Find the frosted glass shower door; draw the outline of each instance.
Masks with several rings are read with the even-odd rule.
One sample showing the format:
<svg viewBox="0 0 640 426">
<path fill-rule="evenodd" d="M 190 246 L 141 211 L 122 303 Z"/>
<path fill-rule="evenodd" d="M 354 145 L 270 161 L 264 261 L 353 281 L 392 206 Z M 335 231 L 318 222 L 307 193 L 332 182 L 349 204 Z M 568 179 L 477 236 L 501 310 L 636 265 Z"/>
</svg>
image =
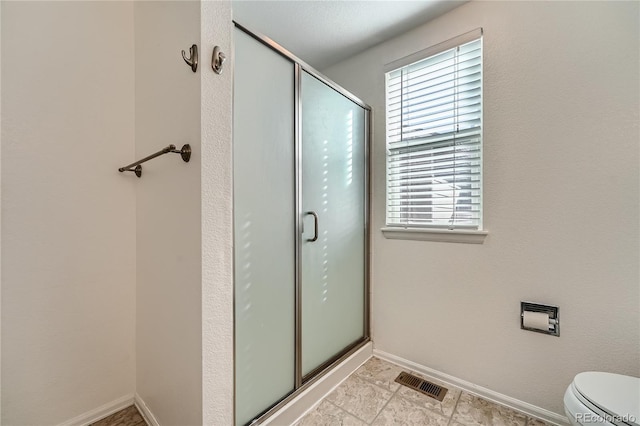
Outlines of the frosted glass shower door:
<svg viewBox="0 0 640 426">
<path fill-rule="evenodd" d="M 234 227 L 235 273 L 235 324 L 236 424 L 246 424 L 281 400 L 295 389 L 295 221 L 294 101 L 294 64 L 236 28 L 234 35 L 235 48 L 234 93 Z"/>
<path fill-rule="evenodd" d="M 302 301 L 302 374 L 306 377 L 364 337 L 365 275 L 365 115 L 364 109 L 306 72 L 302 72 L 301 88 L 302 104 L 302 218 L 303 222 L 301 295 Z"/>
</svg>

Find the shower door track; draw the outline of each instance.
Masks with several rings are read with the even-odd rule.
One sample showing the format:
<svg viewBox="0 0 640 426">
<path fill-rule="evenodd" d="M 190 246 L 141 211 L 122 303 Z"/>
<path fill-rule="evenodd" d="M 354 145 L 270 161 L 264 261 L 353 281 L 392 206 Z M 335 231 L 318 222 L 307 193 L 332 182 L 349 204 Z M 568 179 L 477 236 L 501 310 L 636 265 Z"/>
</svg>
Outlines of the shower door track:
<svg viewBox="0 0 640 426">
<path fill-rule="evenodd" d="M 371 107 L 355 96 L 329 79 L 314 68 L 268 37 L 245 27 L 233 20 L 235 27 L 287 59 L 294 63 L 294 131 L 295 183 L 296 187 L 295 200 L 296 211 L 295 220 L 295 301 L 295 385 L 293 390 L 279 401 L 255 417 L 248 425 L 260 425 L 299 395 L 370 341 L 370 224 L 371 208 L 370 147 L 372 127 L 371 120 Z M 365 208 L 364 229 L 364 323 L 363 337 L 345 348 L 339 353 L 305 375 L 302 374 L 302 270 L 301 266 L 302 252 L 302 177 L 301 169 L 302 163 L 302 149 L 301 84 L 303 70 L 343 96 L 364 109 L 365 138 L 364 143 L 364 204 Z M 235 333 L 234 333 L 234 390 L 235 386 Z M 236 409 L 234 396 L 234 425 Z"/>
</svg>

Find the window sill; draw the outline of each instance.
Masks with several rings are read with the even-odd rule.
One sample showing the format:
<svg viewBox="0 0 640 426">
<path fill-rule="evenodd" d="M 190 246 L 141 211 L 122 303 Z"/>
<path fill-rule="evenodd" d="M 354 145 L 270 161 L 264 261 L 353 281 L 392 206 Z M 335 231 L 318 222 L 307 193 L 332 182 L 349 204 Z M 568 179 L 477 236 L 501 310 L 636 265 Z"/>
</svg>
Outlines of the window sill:
<svg viewBox="0 0 640 426">
<path fill-rule="evenodd" d="M 390 239 L 415 240 L 422 241 L 448 242 L 457 243 L 482 244 L 489 231 L 467 230 L 428 229 L 417 228 L 383 227 L 381 230 L 385 238 Z"/>
</svg>

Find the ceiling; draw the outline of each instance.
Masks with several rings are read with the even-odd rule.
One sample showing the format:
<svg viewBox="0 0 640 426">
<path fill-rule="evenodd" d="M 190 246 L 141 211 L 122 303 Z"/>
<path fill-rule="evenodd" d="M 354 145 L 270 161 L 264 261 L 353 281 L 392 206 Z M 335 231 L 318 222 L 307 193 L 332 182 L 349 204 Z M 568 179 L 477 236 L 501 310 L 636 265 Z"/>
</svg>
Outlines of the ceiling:
<svg viewBox="0 0 640 426">
<path fill-rule="evenodd" d="M 233 0 L 234 20 L 252 31 L 266 35 L 318 70 L 322 70 L 384 41 L 394 37 L 441 15 L 459 6 L 469 0 L 417 0 L 413 1 L 397 0 L 340 1 L 332 0 L 299 0 L 295 1 L 267 0 Z"/>
</svg>

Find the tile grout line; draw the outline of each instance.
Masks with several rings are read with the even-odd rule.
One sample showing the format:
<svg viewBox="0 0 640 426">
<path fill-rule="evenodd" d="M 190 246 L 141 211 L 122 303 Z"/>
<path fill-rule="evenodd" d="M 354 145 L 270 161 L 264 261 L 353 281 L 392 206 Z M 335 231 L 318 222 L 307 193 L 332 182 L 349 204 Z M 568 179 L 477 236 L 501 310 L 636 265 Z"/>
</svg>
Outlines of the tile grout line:
<svg viewBox="0 0 640 426">
<path fill-rule="evenodd" d="M 440 401 L 440 411 L 417 403 L 405 396 L 400 393 L 399 391 L 402 387 L 402 384 L 398 390 L 398 399 L 399 398 L 407 402 L 412 406 L 440 416 L 448 420 L 447 425 L 450 423 L 458 403 L 460 394 L 457 399 L 456 397 L 456 402 L 452 411 L 450 415 L 446 415 L 442 407 L 442 401 Z M 410 388 L 406 388 L 409 390 L 417 394 L 421 397 L 423 396 L 420 393 Z M 456 388 L 454 389 L 461 390 Z"/>
<path fill-rule="evenodd" d="M 349 415 L 366 424 L 368 424 L 368 423 L 356 415 L 348 411 L 334 403 L 331 402 L 327 400 L 328 403 L 336 407 L 341 411 Z"/>
<path fill-rule="evenodd" d="M 447 416 L 442 408 L 442 402 L 441 402 L 439 411 L 429 406 L 425 406 L 411 399 L 400 392 L 403 387 L 400 383 L 394 392 L 391 389 L 383 386 L 396 384 L 393 379 L 389 380 L 385 378 L 384 380 L 379 379 L 379 373 L 387 374 L 397 368 L 400 372 L 405 371 L 418 376 L 427 380 L 434 380 L 430 377 L 425 378 L 422 374 L 411 369 L 408 369 L 391 362 L 379 359 L 384 363 L 390 364 L 394 368 L 376 372 L 368 370 L 369 376 L 364 376 L 362 372 L 354 371 L 351 376 L 362 381 L 362 383 L 373 386 L 378 389 L 391 393 L 391 395 L 374 417 L 371 422 L 367 422 L 358 416 L 332 402 L 327 401 L 333 406 L 339 409 L 339 411 L 347 414 L 367 425 L 371 425 L 379 419 L 382 412 L 386 410 L 392 399 L 397 398 L 408 403 L 412 406 L 444 417 L 447 421 L 446 426 L 453 426 L 454 421 L 461 398 L 466 391 L 450 384 L 446 387 L 460 391 L 459 395 L 455 400 L 451 413 Z M 498 409 L 503 408 L 511 410 L 524 417 L 524 422 L 523 426 L 530 426 L 538 419 L 527 414 L 503 405 L 487 401 L 489 403 L 498 407 Z M 435 383 L 440 382 L 436 378 Z M 480 397 L 481 401 L 485 399 Z"/>
<path fill-rule="evenodd" d="M 496 406 L 512 410 L 526 418 L 523 426 L 529 426 L 531 420 L 535 420 L 538 419 L 518 410 L 514 410 L 502 404 L 496 403 L 489 401 Z M 434 379 L 424 375 L 421 373 L 408 368 L 403 367 L 390 361 L 382 360 L 383 361 L 398 367 L 403 371 L 408 372 L 422 378 L 433 382 Z M 457 407 L 464 390 L 449 384 L 445 386 L 455 389 L 460 390 L 461 392 L 457 399 L 453 410 L 449 418 L 447 425 L 450 425 L 456 412 Z M 398 397 L 414 405 L 434 413 L 441 414 L 436 411 L 415 403 L 402 395 L 399 394 Z M 439 380 L 435 379 L 435 382 L 440 382 Z M 442 411 L 442 415 L 444 416 L 444 411 Z"/>
<path fill-rule="evenodd" d="M 440 383 L 440 386 L 445 386 L 449 390 L 456 390 L 461 391 L 455 401 L 454 407 L 450 415 L 446 415 L 442 407 L 442 401 L 439 401 L 440 405 L 440 411 L 438 411 L 422 404 L 418 404 L 412 400 L 406 397 L 399 392 L 397 397 L 409 403 L 413 406 L 423 409 L 429 412 L 434 413 L 448 419 L 447 426 L 450 423 L 456 408 L 461 395 L 463 391 L 459 388 L 455 386 L 447 384 L 446 385 L 440 381 L 429 378 L 425 376 L 420 373 L 410 369 L 401 368 L 401 372 L 408 372 L 432 383 Z M 422 397 L 420 393 L 415 390 L 405 386 L 409 390 L 417 394 Z M 404 386 L 399 384 L 398 392 Z"/>
<path fill-rule="evenodd" d="M 437 410 L 428 408 L 409 399 L 400 394 L 399 390 L 404 386 L 398 383 L 398 388 L 393 393 L 390 399 L 388 400 L 369 425 L 375 422 L 375 421 L 386 407 L 394 396 L 396 396 L 402 400 L 407 402 L 413 406 L 441 416 L 449 420 L 447 424 L 448 426 L 451 422 L 456 408 L 462 392 L 462 390 L 454 386 L 451 388 L 461 391 L 456 400 L 453 410 L 448 417 L 441 408 L 440 413 Z M 379 388 L 383 388 L 372 380 L 369 379 L 360 375 L 360 373 L 354 372 L 353 376 L 356 376 L 362 380 Z M 392 363 L 389 363 L 399 368 L 400 372 L 408 372 L 411 374 L 416 374 L 420 377 L 424 377 L 421 374 L 410 369 L 407 369 Z"/>
<path fill-rule="evenodd" d="M 379 412 L 376 415 L 371 422 L 364 421 L 365 424 L 370 425 L 373 423 L 382 412 L 397 393 L 401 386 L 399 383 L 398 387 L 395 391 L 391 391 L 391 389 L 386 389 L 381 386 L 373 381 L 360 375 L 357 370 L 352 374 L 367 383 L 381 389 L 392 393 L 389 399 L 383 406 Z M 361 419 L 356 416 L 356 418 Z M 396 382 L 391 382 L 394 383 Z"/>
<path fill-rule="evenodd" d="M 400 388 L 399 386 L 392 394 L 390 398 L 388 400 L 382 407 L 380 410 L 372 420 L 370 423 L 366 423 L 369 425 L 372 425 L 384 410 L 388 405 L 390 402 L 398 392 Z"/>
<path fill-rule="evenodd" d="M 353 373 L 353 375 L 371 384 L 381 388 L 384 389 L 383 387 L 378 384 L 373 381 L 374 380 L 361 376 L 357 371 Z M 390 388 L 388 391 L 391 392 Z M 394 393 L 396 392 L 394 391 L 393 391 Z M 394 383 L 396 382 L 391 382 Z"/>
<path fill-rule="evenodd" d="M 461 398 L 462 394 L 465 391 L 461 391 L 457 399 L 450 416 L 449 421 L 446 426 L 450 426 L 453 421 L 453 418 L 456 413 L 457 407 Z"/>
<path fill-rule="evenodd" d="M 459 404 L 462 395 L 465 391 L 455 386 L 448 384 L 449 389 L 454 389 L 460 391 L 450 415 L 446 415 L 442 407 L 440 411 L 417 403 L 401 394 L 399 391 L 403 386 L 399 384 L 398 388 L 392 392 L 391 398 L 384 404 L 382 408 L 377 414 L 369 425 L 376 421 L 380 415 L 387 407 L 390 401 L 396 396 L 416 407 L 441 416 L 448 419 L 447 426 L 451 426 Z M 380 384 L 375 382 L 375 374 L 370 378 L 362 375 L 358 372 L 354 372 L 353 375 L 366 383 L 386 391 L 391 391 L 385 388 Z M 408 372 L 424 378 L 422 374 L 411 369 L 408 369 L 391 362 L 384 360 L 379 360 L 384 363 L 388 363 L 402 371 Z M 529 426 L 532 421 L 538 419 L 516 410 L 512 410 L 524 417 L 524 426 Z M 489 401 L 487 401 L 501 408 L 511 409 L 509 407 Z M 425 380 L 434 380 L 430 378 L 425 378 Z M 357 418 L 362 421 L 363 420 L 354 415 Z M 390 383 L 385 380 L 384 383 Z M 347 413 L 351 414 L 348 410 Z M 435 381 L 438 382 L 437 378 Z"/>
</svg>

